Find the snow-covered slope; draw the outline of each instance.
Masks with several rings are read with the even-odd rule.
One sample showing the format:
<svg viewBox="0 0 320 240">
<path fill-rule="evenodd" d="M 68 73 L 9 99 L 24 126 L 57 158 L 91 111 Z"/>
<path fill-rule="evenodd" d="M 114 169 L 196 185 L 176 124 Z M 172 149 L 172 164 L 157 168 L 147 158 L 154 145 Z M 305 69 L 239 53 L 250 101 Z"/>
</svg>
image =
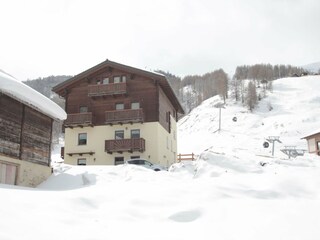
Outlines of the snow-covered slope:
<svg viewBox="0 0 320 240">
<path fill-rule="evenodd" d="M 316 62 L 314 63 L 308 64 L 301 67 L 313 73 L 318 73 L 320 69 L 320 62 Z"/>
<path fill-rule="evenodd" d="M 225 109 L 222 109 L 221 120 L 221 131 L 217 132 L 219 125 L 219 110 L 213 106 L 220 101 L 219 97 L 214 97 L 204 102 L 189 114 L 179 121 L 179 152 L 186 153 L 192 152 L 199 154 L 209 148 L 217 152 L 224 153 L 237 154 L 242 151 L 249 152 L 256 155 L 262 155 L 271 156 L 271 148 L 267 149 L 263 148 L 263 143 L 271 136 L 279 136 L 282 143 L 275 143 L 275 156 L 281 158 L 287 158 L 280 150 L 286 146 L 295 146 L 300 149 L 307 149 L 306 141 L 301 139 L 309 133 L 314 131 L 320 128 L 320 96 L 318 91 L 320 88 L 320 76 L 308 76 L 299 78 L 286 78 L 277 80 L 273 82 L 273 93 L 268 93 L 268 97 L 260 101 L 256 109 L 252 113 L 240 104 L 236 104 L 231 101 L 227 101 Z M 238 121 L 232 121 L 235 116 Z M 192 139 L 198 139 L 194 142 Z"/>
<path fill-rule="evenodd" d="M 226 108 L 222 110 L 222 130 L 218 133 L 218 109 L 213 107 L 221 100 L 213 97 L 194 110 L 179 123 L 180 129 L 178 138 L 180 152 L 185 153 L 194 152 L 199 154 L 199 161 L 179 163 L 172 166 L 169 171 L 156 172 L 132 165 L 106 166 L 77 166 L 57 165 L 53 175 L 36 189 L 31 189 L 0 185 L 0 239 L 25 240 L 45 239 L 49 240 L 70 239 L 106 239 L 173 240 L 210 239 L 229 240 L 302 240 L 317 240 L 320 236 L 320 160 L 318 156 L 308 154 L 290 160 L 278 150 L 286 144 L 296 145 L 300 148 L 306 148 L 305 140 L 299 139 L 306 133 L 319 126 L 319 100 L 317 92 L 319 88 L 320 77 L 291 78 L 274 81 L 274 91 L 265 99 L 260 102 L 259 107 L 252 113 L 239 105 L 228 102 Z M 279 135 L 283 144 L 276 143 L 275 158 L 270 157 L 272 150 L 261 148 L 265 138 L 271 135 Z M 237 121 L 232 120 L 236 115 Z"/>
</svg>

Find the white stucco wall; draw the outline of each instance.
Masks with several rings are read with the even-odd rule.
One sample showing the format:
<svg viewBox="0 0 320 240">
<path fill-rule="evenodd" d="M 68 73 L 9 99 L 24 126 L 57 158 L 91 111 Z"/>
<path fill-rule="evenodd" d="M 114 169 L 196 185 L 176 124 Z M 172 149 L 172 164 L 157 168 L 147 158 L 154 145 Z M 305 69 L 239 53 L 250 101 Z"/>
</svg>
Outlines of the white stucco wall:
<svg viewBox="0 0 320 240">
<path fill-rule="evenodd" d="M 12 164 L 17 166 L 17 170 L 16 185 L 30 187 L 35 187 L 47 179 L 51 174 L 51 167 L 37 164 L 13 158 L 5 157 L 7 156 L 0 155 L 0 162 L 3 163 L 7 163 Z"/>
<path fill-rule="evenodd" d="M 172 130 L 169 134 L 158 122 L 144 123 L 140 123 L 117 125 L 112 126 L 108 125 L 91 127 L 77 128 L 67 128 L 65 131 L 65 152 L 64 161 L 68 164 L 77 165 L 78 159 L 81 158 L 85 158 L 87 165 L 114 165 L 114 161 L 115 157 L 124 157 L 125 160 L 130 158 L 132 156 L 139 156 L 142 158 L 149 160 L 154 163 L 169 167 L 173 163 L 176 161 L 177 142 L 176 139 L 176 123 L 173 117 L 171 121 Z M 131 130 L 140 128 L 140 137 L 145 139 L 145 152 L 135 152 L 131 153 L 127 152 L 109 154 L 105 152 L 105 140 L 111 140 L 115 139 L 115 130 L 124 130 L 124 139 L 129 139 L 131 136 Z M 87 145 L 78 145 L 78 133 L 87 133 Z M 87 154 L 80 155 L 76 154 L 69 156 L 68 153 L 80 153 L 83 152 L 95 152 L 91 155 Z"/>
</svg>

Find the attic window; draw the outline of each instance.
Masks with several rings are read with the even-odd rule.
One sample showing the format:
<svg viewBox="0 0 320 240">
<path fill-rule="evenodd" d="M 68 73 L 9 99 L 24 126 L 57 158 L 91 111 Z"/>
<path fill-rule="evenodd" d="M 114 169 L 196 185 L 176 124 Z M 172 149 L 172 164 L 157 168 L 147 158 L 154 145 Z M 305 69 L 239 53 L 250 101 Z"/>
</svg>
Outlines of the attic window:
<svg viewBox="0 0 320 240">
<path fill-rule="evenodd" d="M 104 78 L 103 80 L 103 84 L 109 84 L 109 78 Z"/>
<path fill-rule="evenodd" d="M 114 76 L 114 83 L 122 83 L 126 82 L 126 76 L 124 75 L 120 76 Z"/>
<path fill-rule="evenodd" d="M 114 79 L 114 83 L 120 83 L 121 77 L 119 76 L 115 76 Z"/>
</svg>

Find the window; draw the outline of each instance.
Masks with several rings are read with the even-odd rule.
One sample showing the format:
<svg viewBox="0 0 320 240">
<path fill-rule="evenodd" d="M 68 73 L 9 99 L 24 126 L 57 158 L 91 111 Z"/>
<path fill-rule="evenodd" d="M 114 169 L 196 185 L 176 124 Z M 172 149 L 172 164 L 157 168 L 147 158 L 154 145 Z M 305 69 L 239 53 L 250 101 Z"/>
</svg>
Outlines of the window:
<svg viewBox="0 0 320 240">
<path fill-rule="evenodd" d="M 123 110 L 124 108 L 124 104 L 122 103 L 117 103 L 116 106 L 116 110 Z"/>
<path fill-rule="evenodd" d="M 117 83 L 124 82 L 122 83 L 126 82 L 126 76 L 124 75 L 120 76 L 114 76 L 113 80 L 114 78 L 114 83 Z"/>
<path fill-rule="evenodd" d="M 86 106 L 80 106 L 79 111 L 80 113 L 84 113 L 88 112 L 88 107 Z"/>
<path fill-rule="evenodd" d="M 140 156 L 131 156 L 130 159 L 140 159 Z"/>
<path fill-rule="evenodd" d="M 109 78 L 104 78 L 103 80 L 103 84 L 109 84 Z"/>
<path fill-rule="evenodd" d="M 132 102 L 131 105 L 131 109 L 140 109 L 140 103 L 138 102 Z"/>
<path fill-rule="evenodd" d="M 122 130 L 119 130 L 115 131 L 115 138 L 116 140 L 123 139 L 124 139 L 124 131 Z"/>
<path fill-rule="evenodd" d="M 78 145 L 86 145 L 87 143 L 87 133 L 79 133 L 78 136 Z"/>
<path fill-rule="evenodd" d="M 97 80 L 97 85 L 101 84 L 101 81 L 99 80 Z"/>
<path fill-rule="evenodd" d="M 121 77 L 119 76 L 115 76 L 114 79 L 114 83 L 120 83 L 121 79 Z"/>
<path fill-rule="evenodd" d="M 124 157 L 115 157 L 115 165 L 124 164 Z"/>
<path fill-rule="evenodd" d="M 134 129 L 132 130 L 131 131 L 131 138 L 136 138 L 134 139 L 140 138 L 140 129 Z"/>
<path fill-rule="evenodd" d="M 84 158 L 79 158 L 77 161 L 77 165 L 86 165 L 86 159 Z"/>
</svg>

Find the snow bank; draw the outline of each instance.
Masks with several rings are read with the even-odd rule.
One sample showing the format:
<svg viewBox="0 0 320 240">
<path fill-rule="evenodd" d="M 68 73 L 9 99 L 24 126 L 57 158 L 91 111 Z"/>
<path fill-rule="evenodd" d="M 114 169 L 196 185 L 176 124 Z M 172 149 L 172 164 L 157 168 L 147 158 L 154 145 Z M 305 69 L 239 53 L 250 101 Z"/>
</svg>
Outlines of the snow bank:
<svg viewBox="0 0 320 240">
<path fill-rule="evenodd" d="M 50 118 L 62 120 L 66 119 L 66 115 L 65 111 L 52 101 L 43 95 L 26 85 L 1 71 L 0 74 L 0 92 L 1 92 L 17 100 L 46 115 L 52 117 Z"/>
<path fill-rule="evenodd" d="M 304 147 L 306 141 L 300 139 L 301 133 L 317 125 L 319 121 L 319 103 L 313 101 L 319 88 L 320 79 L 302 78 L 300 82 L 284 79 L 274 82 L 274 92 L 261 102 L 258 109 L 251 113 L 241 106 L 228 102 L 226 108 L 222 110 L 222 130 L 218 133 L 218 110 L 214 106 L 219 99 L 209 99 L 187 116 L 180 123 L 178 139 L 181 153 L 189 153 L 193 150 L 198 156 L 197 161 L 187 161 L 175 164 L 167 171 L 156 172 L 139 166 L 130 165 L 108 166 L 72 166 L 56 163 L 53 175 L 36 189 L 31 189 L 0 185 L 0 205 L 6 207 L 0 208 L 0 239 L 16 240 L 20 239 L 31 240 L 39 239 L 56 240 L 62 239 L 97 240 L 109 239 L 170 240 L 212 239 L 249 240 L 302 240 L 317 240 L 320 235 L 320 186 L 320 165 L 319 156 L 307 154 L 290 160 L 278 150 L 288 142 Z M 275 156 L 271 157 L 271 148 L 263 149 L 262 143 L 269 134 L 279 134 L 284 143 L 275 145 Z M 275 110 L 268 111 L 268 100 L 273 106 Z M 239 119 L 235 122 L 231 119 L 235 116 Z M 303 87 L 300 92 L 296 83 Z M 308 84 L 310 89 L 305 93 Z"/>
</svg>

